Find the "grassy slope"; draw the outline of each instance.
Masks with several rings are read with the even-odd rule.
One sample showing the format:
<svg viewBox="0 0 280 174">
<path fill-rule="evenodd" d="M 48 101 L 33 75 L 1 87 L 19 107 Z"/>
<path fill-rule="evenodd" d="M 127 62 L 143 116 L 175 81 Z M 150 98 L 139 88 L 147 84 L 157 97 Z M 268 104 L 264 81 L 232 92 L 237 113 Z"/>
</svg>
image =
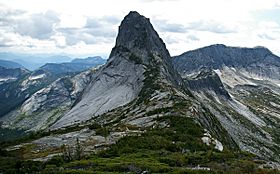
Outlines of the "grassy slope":
<svg viewBox="0 0 280 174">
<path fill-rule="evenodd" d="M 40 162 L 25 161 L 21 160 L 23 151 L 19 151 L 7 154 L 5 151 L 1 151 L 0 167 L 0 171 L 6 173 L 24 173 L 34 171 L 40 171 L 44 173 L 122 173 L 126 172 L 135 173 L 140 173 L 144 171 L 151 173 L 278 173 L 276 171 L 265 169 L 257 169 L 257 167 L 262 161 L 256 159 L 255 156 L 237 151 L 230 151 L 226 149 L 222 152 L 215 150 L 213 146 L 207 146 L 200 140 L 203 135 L 203 129 L 191 118 L 175 116 L 159 118 L 161 122 L 168 123 L 168 127 L 161 128 L 161 127 L 152 128 L 140 136 L 131 136 L 122 138 L 108 149 L 84 158 L 80 160 L 66 161 L 61 157 L 56 157 L 46 163 Z M 205 171 L 191 170 L 190 168 L 199 165 L 211 168 L 211 171 Z"/>
</svg>

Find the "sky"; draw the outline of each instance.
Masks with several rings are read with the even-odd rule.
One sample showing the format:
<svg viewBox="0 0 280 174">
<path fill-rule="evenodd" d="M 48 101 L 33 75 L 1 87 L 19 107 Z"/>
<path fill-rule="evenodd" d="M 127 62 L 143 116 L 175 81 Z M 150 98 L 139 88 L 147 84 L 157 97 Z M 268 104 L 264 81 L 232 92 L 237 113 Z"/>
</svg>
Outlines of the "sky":
<svg viewBox="0 0 280 174">
<path fill-rule="evenodd" d="M 120 23 L 123 18 L 131 11 L 137 11 L 149 19 L 165 43 L 171 55 L 178 55 L 184 52 L 213 44 L 224 44 L 230 46 L 250 47 L 261 46 L 266 47 L 276 54 L 280 56 L 280 0 L 274 0 L 165 0 L 66 0 L 0 0 L 0 52 L 6 52 L 36 54 L 64 54 L 76 57 L 101 55 L 106 59 L 114 45 Z"/>
</svg>

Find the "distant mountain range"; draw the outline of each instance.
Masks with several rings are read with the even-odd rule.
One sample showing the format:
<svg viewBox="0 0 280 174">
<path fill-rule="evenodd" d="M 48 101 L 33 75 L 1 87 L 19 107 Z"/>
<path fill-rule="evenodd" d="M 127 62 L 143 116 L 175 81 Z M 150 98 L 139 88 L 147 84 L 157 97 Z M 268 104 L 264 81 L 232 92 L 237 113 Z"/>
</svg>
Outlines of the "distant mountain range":
<svg viewBox="0 0 280 174">
<path fill-rule="evenodd" d="M 59 55 L 44 55 L 26 54 L 19 54 L 13 53 L 1 52 L 0 55 L 0 59 L 2 60 L 6 60 L 15 62 L 20 64 L 26 68 L 30 70 L 34 70 L 42 66 L 47 63 L 59 63 L 72 61 L 70 60 L 73 59 L 67 56 Z"/>
<path fill-rule="evenodd" d="M 37 68 L 38 65 L 40 65 L 40 63 L 36 64 L 36 66 L 31 68 L 32 69 L 36 67 L 36 69 L 46 70 L 47 71 L 55 74 L 59 74 L 76 72 L 80 72 L 92 67 L 95 67 L 102 64 L 106 63 L 106 60 L 99 56 L 94 56 L 96 57 L 79 58 L 74 59 L 70 62 L 54 63 L 47 63 Z M 17 62 L 21 62 L 22 64 L 15 62 L 16 61 L 2 60 L 0 58 L 0 65 L 1 67 L 10 68 L 25 68 L 30 69 L 30 66 L 32 63 L 31 64 L 21 60 Z M 54 57 L 53 57 L 54 59 L 56 58 Z M 1 56 L 1 52 L 0 54 Z"/>
<path fill-rule="evenodd" d="M 83 59 L 75 59 L 70 62 L 62 63 L 48 63 L 43 66 L 38 69 L 40 69 L 56 74 L 70 73 L 75 72 L 79 72 L 83 71 L 92 67 L 97 67 L 95 66 L 101 65 L 106 63 L 106 59 L 100 58 L 102 57 L 96 56 L 98 57 L 90 57 Z"/>
<path fill-rule="evenodd" d="M 23 68 L 25 67 L 20 64 L 12 61 L 4 60 L 0 60 L 0 65 L 1 67 L 10 68 Z"/>
</svg>

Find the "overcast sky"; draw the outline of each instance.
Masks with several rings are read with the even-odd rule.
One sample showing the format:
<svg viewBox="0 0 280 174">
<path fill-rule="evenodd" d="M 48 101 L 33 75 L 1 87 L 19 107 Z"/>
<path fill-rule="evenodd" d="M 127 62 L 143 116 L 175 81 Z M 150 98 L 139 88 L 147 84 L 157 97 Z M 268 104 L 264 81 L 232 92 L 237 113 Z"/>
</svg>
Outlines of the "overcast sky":
<svg viewBox="0 0 280 174">
<path fill-rule="evenodd" d="M 80 56 L 97 55 L 108 56 L 115 43 L 118 27 L 123 17 L 131 11 L 137 11 L 141 14 L 149 18 L 157 31 L 166 44 L 168 49 L 172 55 L 177 55 L 189 50 L 213 44 L 219 43 L 231 46 L 253 47 L 258 46 L 265 46 L 280 56 L 280 0 L 0 0 L 0 52 L 41 53 L 69 54 L 73 56 Z"/>
</svg>

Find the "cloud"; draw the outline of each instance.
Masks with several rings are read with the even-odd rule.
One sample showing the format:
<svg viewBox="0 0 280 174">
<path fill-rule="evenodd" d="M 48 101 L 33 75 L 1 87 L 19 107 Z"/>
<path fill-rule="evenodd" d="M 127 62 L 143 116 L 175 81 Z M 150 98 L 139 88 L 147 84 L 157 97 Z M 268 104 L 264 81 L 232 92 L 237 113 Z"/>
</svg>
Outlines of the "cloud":
<svg viewBox="0 0 280 174">
<path fill-rule="evenodd" d="M 154 23 L 158 31 L 162 32 L 181 33 L 186 33 L 190 30 L 201 31 L 208 31 L 214 33 L 223 34 L 232 33 L 236 33 L 237 31 L 236 27 L 231 26 L 227 26 L 223 24 L 216 21 L 206 21 L 202 20 L 189 23 L 186 25 L 179 24 L 175 23 L 172 23 L 166 20 L 154 20 Z"/>
<path fill-rule="evenodd" d="M 19 46 L 20 42 L 19 43 L 20 38 L 19 40 L 19 35 L 15 33 L 8 33 L 4 30 L 0 29 L 0 47 L 10 47 Z"/>
<path fill-rule="evenodd" d="M 3 5 L 0 4 L 0 32 L 4 33 L 0 38 L 0 45 L 6 47 L 0 50 L 7 50 L 34 51 L 50 52 L 54 51 L 61 52 L 96 52 L 109 53 L 114 43 L 117 32 L 117 28 L 124 16 L 131 10 L 137 10 L 143 15 L 150 18 L 155 28 L 166 43 L 171 54 L 179 54 L 187 50 L 219 42 L 227 45 L 252 47 L 256 45 L 262 45 L 274 50 L 278 50 L 280 38 L 279 27 L 275 24 L 280 24 L 279 12 L 279 0 L 254 1 L 254 2 L 238 0 L 233 1 L 219 0 L 210 1 L 196 0 L 185 1 L 181 0 L 139 0 L 133 1 L 125 0 L 120 3 L 124 4 L 115 8 L 120 2 L 111 0 L 98 3 L 88 0 L 85 2 L 61 0 L 57 1 L 48 1 L 28 0 L 27 2 L 20 0 L 14 0 L 8 1 L 0 0 Z M 47 20 L 46 25 L 40 24 L 41 20 Z M 46 13 L 48 10 L 52 10 L 53 15 Z M 270 23 L 257 25 L 261 22 L 270 22 Z"/>
<path fill-rule="evenodd" d="M 272 38 L 274 37 L 267 35 L 269 34 L 264 33 L 262 34 L 258 34 L 258 37 L 262 39 L 273 40 L 275 40 L 275 38 Z"/>
<path fill-rule="evenodd" d="M 83 27 L 79 28 L 60 28 L 56 30 L 61 33 L 65 38 L 67 44 L 71 46 L 72 45 L 78 44 L 80 42 L 84 42 L 85 44 L 89 44 L 108 43 L 113 42 L 117 34 L 113 26 L 114 25 L 120 21 L 119 18 L 108 16 L 103 16 L 105 17 L 97 18 L 90 18 L 92 17 L 87 18 L 86 23 Z"/>
<path fill-rule="evenodd" d="M 165 38 L 164 36 L 164 42 L 168 44 L 175 44 L 179 42 L 180 40 L 178 38 L 170 36 L 166 36 Z"/>
<path fill-rule="evenodd" d="M 220 34 L 234 33 L 238 32 L 237 31 L 236 27 L 232 27 L 226 26 L 225 25 L 215 21 L 208 21 L 200 20 L 200 21 L 189 23 L 186 28 L 190 30 L 203 31 L 207 31 Z"/>
<path fill-rule="evenodd" d="M 16 20 L 12 23 L 14 31 L 22 35 L 27 36 L 38 39 L 48 39 L 53 35 L 55 34 L 55 26 L 59 24 L 60 20 L 57 13 L 56 13 L 52 11 L 48 11 L 45 13 L 33 14 L 24 19 L 20 19 Z"/>
<path fill-rule="evenodd" d="M 188 35 L 187 38 L 188 40 L 193 41 L 199 41 L 200 40 L 197 36 L 190 34 L 192 35 Z"/>
<path fill-rule="evenodd" d="M 121 19 L 117 17 L 113 16 L 105 16 L 97 18 L 95 17 L 88 17 L 86 23 L 85 27 L 88 28 L 93 28 L 107 26 L 109 25 L 110 26 L 118 24 L 121 22 Z"/>
<path fill-rule="evenodd" d="M 14 46 L 12 44 L 12 40 L 5 35 L 6 34 L 0 31 L 0 47 L 9 47 Z"/>
<path fill-rule="evenodd" d="M 96 18 L 92 17 L 87 17 L 86 23 L 81 27 L 72 28 L 66 27 L 60 27 L 61 20 L 59 14 L 53 11 L 47 11 L 44 13 L 38 13 L 28 14 L 24 11 L 9 8 L 0 4 L 0 47 L 12 47 L 25 46 L 29 48 L 37 47 L 49 45 L 55 45 L 59 48 L 65 48 L 68 46 L 73 46 L 80 43 L 90 44 L 113 43 L 116 32 L 113 27 L 115 24 L 119 23 L 121 19 L 115 16 L 104 16 Z"/>
<path fill-rule="evenodd" d="M 66 44 L 71 46 L 80 43 L 78 42 L 83 42 L 87 44 L 109 43 L 113 41 L 115 37 L 116 33 L 113 31 L 109 29 L 97 28 L 93 29 L 85 28 L 60 28 L 58 31 L 65 37 L 66 43 Z"/>
<path fill-rule="evenodd" d="M 21 10 L 15 10 L 7 7 L 1 4 L 0 5 L 0 27 L 3 28 L 3 27 L 7 28 L 10 24 L 10 23 L 14 21 L 16 17 L 20 16 L 26 13 L 25 11 Z"/>
<path fill-rule="evenodd" d="M 274 21 L 274 22 L 279 24 L 280 26 L 280 17 L 279 19 L 280 11 L 280 6 L 276 6 L 275 8 L 269 9 L 264 9 L 253 11 L 252 14 L 254 17 L 261 21 Z"/>
<path fill-rule="evenodd" d="M 154 20 L 155 27 L 156 27 L 158 31 L 163 32 L 180 33 L 185 33 L 187 32 L 187 28 L 184 25 L 175 23 L 170 23 L 169 21 L 165 20 Z"/>
<path fill-rule="evenodd" d="M 93 35 L 91 36 L 102 37 L 114 37 L 116 36 L 116 32 L 113 27 L 114 24 L 118 23 L 118 19 L 116 18 L 107 17 L 104 17 L 100 18 L 88 18 L 86 24 L 81 30 L 82 30 L 88 34 Z"/>
</svg>

